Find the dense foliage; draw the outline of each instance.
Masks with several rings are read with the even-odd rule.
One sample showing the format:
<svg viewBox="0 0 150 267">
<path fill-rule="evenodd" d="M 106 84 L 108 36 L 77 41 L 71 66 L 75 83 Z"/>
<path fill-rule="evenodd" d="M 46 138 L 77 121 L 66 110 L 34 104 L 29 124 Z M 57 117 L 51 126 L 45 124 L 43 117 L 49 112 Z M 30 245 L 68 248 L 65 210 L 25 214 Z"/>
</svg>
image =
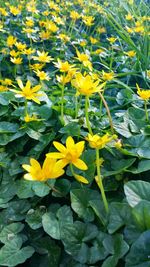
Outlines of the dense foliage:
<svg viewBox="0 0 150 267">
<path fill-rule="evenodd" d="M 63 0 L 50 1 L 30 0 L 1 2 L 0 13 L 0 158 L 0 266 L 45 267 L 85 267 L 90 266 L 115 267 L 150 267 L 150 261 L 150 111 L 149 107 L 150 91 L 150 29 L 149 25 L 150 17 L 150 10 L 149 1 L 131 0 L 94 1 L 82 0 L 67 1 Z"/>
</svg>

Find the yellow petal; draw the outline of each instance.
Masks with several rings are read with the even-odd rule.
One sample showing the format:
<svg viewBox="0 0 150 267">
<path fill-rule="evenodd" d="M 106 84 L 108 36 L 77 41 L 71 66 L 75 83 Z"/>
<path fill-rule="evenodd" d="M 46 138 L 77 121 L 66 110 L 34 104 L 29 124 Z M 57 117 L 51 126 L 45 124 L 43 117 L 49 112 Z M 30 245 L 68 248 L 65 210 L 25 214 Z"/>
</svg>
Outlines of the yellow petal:
<svg viewBox="0 0 150 267">
<path fill-rule="evenodd" d="M 22 82 L 21 79 L 17 79 L 17 82 L 20 88 L 23 89 L 24 87 Z"/>
<path fill-rule="evenodd" d="M 73 139 L 70 135 L 66 140 L 66 146 L 68 149 L 74 146 L 74 144 L 75 144 Z"/>
<path fill-rule="evenodd" d="M 57 152 L 49 152 L 51 153 L 48 153 L 47 152 L 46 157 L 50 158 L 61 159 L 63 157 L 61 153 Z"/>
<path fill-rule="evenodd" d="M 24 175 L 24 179 L 31 181 L 35 180 L 32 176 L 32 175 L 28 173 Z"/>
<path fill-rule="evenodd" d="M 30 89 L 31 87 L 31 82 L 28 80 L 25 87 L 26 89 Z"/>
<path fill-rule="evenodd" d="M 39 170 L 37 169 L 41 170 L 41 167 L 38 161 L 32 158 L 30 159 L 30 163 L 33 169 L 34 168 L 35 170 Z"/>
<path fill-rule="evenodd" d="M 77 181 L 87 184 L 89 183 L 88 180 L 84 177 L 80 175 L 75 174 L 74 176 Z"/>
<path fill-rule="evenodd" d="M 76 148 L 79 154 L 81 155 L 82 151 L 83 152 L 85 141 L 81 141 L 76 144 L 75 145 Z"/>
<path fill-rule="evenodd" d="M 56 141 L 54 141 L 53 144 L 57 150 L 61 152 L 61 153 L 65 153 L 66 151 L 66 150 L 65 146 L 60 143 Z"/>
<path fill-rule="evenodd" d="M 30 172 L 31 168 L 31 166 L 26 164 L 23 164 L 22 166 L 26 171 Z"/>
<path fill-rule="evenodd" d="M 87 170 L 88 168 L 86 164 L 84 163 L 85 162 L 80 159 L 78 159 L 74 162 L 72 162 L 74 166 L 78 168 L 79 169 L 83 170 Z"/>
</svg>

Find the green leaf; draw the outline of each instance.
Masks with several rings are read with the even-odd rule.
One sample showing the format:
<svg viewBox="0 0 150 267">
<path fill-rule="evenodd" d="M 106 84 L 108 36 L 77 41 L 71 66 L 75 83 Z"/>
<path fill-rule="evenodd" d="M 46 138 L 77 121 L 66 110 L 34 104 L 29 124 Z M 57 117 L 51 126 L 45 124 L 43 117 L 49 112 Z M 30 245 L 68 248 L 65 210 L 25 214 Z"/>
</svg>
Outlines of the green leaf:
<svg viewBox="0 0 150 267">
<path fill-rule="evenodd" d="M 79 126 L 78 122 L 71 122 L 69 123 L 65 126 L 59 130 L 60 133 L 67 134 L 67 136 L 80 136 L 80 126 Z"/>
<path fill-rule="evenodd" d="M 126 257 L 126 263 L 125 267 L 149 267 L 150 265 L 150 230 L 148 230 L 141 234 L 139 238 L 135 241 L 131 247 L 129 254 Z"/>
<path fill-rule="evenodd" d="M 146 159 L 142 159 L 138 164 L 138 166 L 136 167 L 131 167 L 126 171 L 136 174 L 140 173 L 150 170 L 150 160 Z"/>
<path fill-rule="evenodd" d="M 37 250 L 40 255 L 36 254 L 31 261 L 31 266 L 42 267 L 54 267 L 59 266 L 59 262 L 61 254 L 61 250 L 59 246 L 57 245 L 56 244 L 51 238 L 47 236 L 47 237 L 40 238 L 40 239 L 36 241 L 35 245 Z"/>
<path fill-rule="evenodd" d="M 0 249 L 0 265 L 2 266 L 6 266 L 10 267 L 17 266 L 17 265 L 25 262 L 26 260 L 27 259 L 31 257 L 34 252 L 34 249 L 30 246 L 28 246 L 21 248 L 22 246 L 22 241 L 20 237 L 16 237 L 5 245 Z"/>
<path fill-rule="evenodd" d="M 118 259 L 114 256 L 110 256 L 103 262 L 102 267 L 117 267 Z"/>
<path fill-rule="evenodd" d="M 17 193 L 16 193 L 18 197 L 24 199 L 22 198 L 27 198 L 35 196 L 34 195 L 34 193 L 32 189 L 32 182 L 30 182 L 22 179 L 18 181 L 17 182 Z"/>
<path fill-rule="evenodd" d="M 18 128 L 19 130 L 19 125 L 15 123 L 13 123 L 2 121 L 4 122 L 0 122 L 0 134 L 13 133 L 17 132 Z"/>
<path fill-rule="evenodd" d="M 137 180 L 139 181 L 129 181 L 129 182 L 125 184 L 124 189 L 124 193 L 125 191 L 126 198 L 130 206 L 133 207 L 138 204 L 141 200 L 145 200 L 150 201 L 150 183 L 143 181 Z"/>
<path fill-rule="evenodd" d="M 21 232 L 24 227 L 24 225 L 22 223 L 18 222 L 19 223 L 14 223 L 7 225 L 9 226 L 4 227 L 0 233 L 0 240 L 2 243 L 6 243 L 11 241 L 15 236 L 17 233 Z"/>
<path fill-rule="evenodd" d="M 73 210 L 77 213 L 79 217 L 85 219 L 83 220 L 89 221 L 89 222 L 94 220 L 94 215 L 93 211 L 90 206 L 89 203 L 91 200 L 100 200 L 100 196 L 98 192 L 90 189 L 85 188 L 83 189 L 76 189 L 72 190 L 70 194 L 71 194 L 71 206 Z"/>
<path fill-rule="evenodd" d="M 107 228 L 109 233 L 112 234 L 118 230 L 123 226 L 126 224 L 129 224 L 131 215 L 131 209 L 128 204 L 124 203 L 119 203 L 116 202 L 112 203 L 111 202 L 110 207 L 109 222 Z"/>
<path fill-rule="evenodd" d="M 41 227 L 42 227 L 42 217 L 45 211 L 45 209 L 40 208 L 35 210 L 33 209 L 29 210 L 26 216 L 26 220 L 25 220 L 32 229 L 35 230 Z"/>
<path fill-rule="evenodd" d="M 32 185 L 32 188 L 36 195 L 40 197 L 43 197 L 49 194 L 50 190 L 50 189 L 46 184 L 42 182 L 36 182 L 38 181 L 34 182 Z"/>
<path fill-rule="evenodd" d="M 103 244 L 105 248 L 110 254 L 114 255 L 115 258 L 118 259 L 122 258 L 127 252 L 129 250 L 129 246 L 128 245 L 123 239 L 123 235 L 119 234 L 114 234 L 116 235 L 110 236 L 110 235 L 105 238 L 103 242 Z"/>
<path fill-rule="evenodd" d="M 97 227 L 95 225 L 89 224 L 85 224 L 81 222 L 77 221 L 73 224 L 66 224 L 62 229 L 61 234 L 61 238 L 63 243 L 65 247 L 66 252 L 72 255 L 74 259 L 75 259 L 81 263 L 85 263 L 88 261 L 89 253 L 89 248 L 87 244 L 86 243 L 91 241 L 91 240 L 95 238 L 98 233 Z"/>
<path fill-rule="evenodd" d="M 144 231 L 150 229 L 150 202 L 143 200 L 141 201 L 134 207 L 133 206 L 132 213 L 133 215 L 137 224 L 140 228 L 140 229 Z"/>
<path fill-rule="evenodd" d="M 69 207 L 67 206 L 63 206 L 59 209 L 58 210 L 56 214 L 55 214 L 52 212 L 45 213 L 42 218 L 42 222 L 43 226 L 45 232 L 49 234 L 52 238 L 57 239 L 59 240 L 61 237 L 61 232 L 65 225 L 69 223 L 72 223 L 73 221 L 72 217 L 72 213 Z"/>
</svg>

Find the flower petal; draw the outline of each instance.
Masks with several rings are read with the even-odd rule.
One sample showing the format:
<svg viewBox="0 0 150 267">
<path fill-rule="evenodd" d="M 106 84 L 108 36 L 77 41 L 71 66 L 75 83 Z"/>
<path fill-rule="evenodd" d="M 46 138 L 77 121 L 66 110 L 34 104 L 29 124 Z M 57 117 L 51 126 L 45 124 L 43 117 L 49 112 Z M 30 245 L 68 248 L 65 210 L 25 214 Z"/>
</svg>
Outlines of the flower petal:
<svg viewBox="0 0 150 267">
<path fill-rule="evenodd" d="M 67 149 L 69 149 L 75 145 L 73 144 L 75 144 L 73 139 L 70 135 L 66 140 L 66 145 Z"/>
<path fill-rule="evenodd" d="M 87 184 L 89 183 L 88 180 L 84 177 L 80 175 L 75 174 L 74 176 L 77 181 Z"/>
<path fill-rule="evenodd" d="M 72 162 L 74 166 L 78 168 L 79 169 L 83 170 L 87 170 L 88 168 L 86 164 L 84 163 L 85 162 L 80 159 L 75 160 L 77 161 Z"/>
<path fill-rule="evenodd" d="M 56 141 L 54 141 L 53 144 L 57 150 L 61 152 L 61 153 L 65 153 L 66 151 L 66 150 L 65 146 L 60 143 Z"/>
<path fill-rule="evenodd" d="M 46 156 L 46 157 L 51 158 L 59 159 L 63 158 L 62 153 L 56 152 L 49 152 L 51 153 L 47 153 Z"/>
<path fill-rule="evenodd" d="M 23 89 L 24 87 L 21 79 L 17 79 L 17 82 L 20 88 Z"/>
</svg>

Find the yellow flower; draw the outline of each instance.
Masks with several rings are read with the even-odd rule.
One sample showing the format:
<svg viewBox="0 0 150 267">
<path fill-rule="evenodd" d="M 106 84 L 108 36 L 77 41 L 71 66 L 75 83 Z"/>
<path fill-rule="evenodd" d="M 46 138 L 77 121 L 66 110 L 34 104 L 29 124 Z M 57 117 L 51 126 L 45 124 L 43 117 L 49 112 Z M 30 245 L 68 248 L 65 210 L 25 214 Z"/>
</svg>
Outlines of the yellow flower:
<svg viewBox="0 0 150 267">
<path fill-rule="evenodd" d="M 40 70 L 46 65 L 41 63 L 40 63 L 36 63 L 32 65 L 31 64 L 29 65 L 31 69 L 36 70 Z"/>
<path fill-rule="evenodd" d="M 70 17 L 75 21 L 80 18 L 80 14 L 79 13 L 75 11 L 71 11 L 70 13 Z"/>
<path fill-rule="evenodd" d="M 111 81 L 114 77 L 114 72 L 107 73 L 103 71 L 102 72 L 102 79 L 106 81 Z"/>
<path fill-rule="evenodd" d="M 39 60 L 37 61 L 44 63 L 49 63 L 53 58 L 50 56 L 48 56 L 48 52 L 41 51 L 43 52 L 37 51 L 38 56 L 33 56 L 34 61 L 35 60 Z"/>
<path fill-rule="evenodd" d="M 19 9 L 14 6 L 10 6 L 10 13 L 11 13 L 15 16 L 19 14 L 20 14 L 21 10 L 20 12 L 20 9 Z"/>
<path fill-rule="evenodd" d="M 133 57 L 137 54 L 136 53 L 134 50 L 130 50 L 130 51 L 124 53 L 129 57 Z"/>
<path fill-rule="evenodd" d="M 86 46 L 87 42 L 86 40 L 85 40 L 81 40 L 79 44 L 81 44 L 79 45 L 83 47 Z"/>
<path fill-rule="evenodd" d="M 45 80 L 49 81 L 50 79 L 50 78 L 47 73 L 43 71 L 38 70 L 33 72 L 37 73 L 36 74 L 40 79 L 41 80 Z"/>
<path fill-rule="evenodd" d="M 18 57 L 11 57 L 11 59 L 10 59 L 12 63 L 16 64 L 17 65 L 23 64 L 22 63 L 22 58 L 20 57 L 16 58 Z"/>
<path fill-rule="evenodd" d="M 12 47 L 16 42 L 17 38 L 13 37 L 15 36 L 10 35 L 9 37 L 8 35 L 7 42 L 7 46 Z"/>
<path fill-rule="evenodd" d="M 101 48 L 100 48 L 94 51 L 96 52 L 93 53 L 97 54 L 100 54 L 105 52 L 105 50 Z"/>
<path fill-rule="evenodd" d="M 70 41 L 70 37 L 65 34 L 59 34 L 57 38 L 58 38 L 65 42 L 65 43 Z"/>
<path fill-rule="evenodd" d="M 133 20 L 133 16 L 129 13 L 125 16 L 126 20 L 131 21 L 129 20 Z"/>
<path fill-rule="evenodd" d="M 82 53 L 80 53 L 77 49 L 76 51 L 77 55 L 77 59 L 81 62 L 82 62 L 84 66 L 90 68 L 88 69 L 92 70 L 92 64 L 89 59 L 89 55 Z"/>
<path fill-rule="evenodd" d="M 33 27 L 34 25 L 34 20 L 33 22 L 32 18 L 27 18 L 25 24 L 27 27 Z"/>
<path fill-rule="evenodd" d="M 138 95 L 144 100 L 149 100 L 150 96 L 150 90 L 141 90 L 139 86 L 137 85 L 139 84 L 136 84 L 137 90 Z"/>
<path fill-rule="evenodd" d="M 79 169 L 83 170 L 87 170 L 88 167 L 87 166 L 84 162 L 84 161 L 80 159 L 80 155 L 81 156 L 84 149 L 84 146 L 85 142 L 83 141 L 81 141 L 75 144 L 75 143 L 72 137 L 70 136 L 69 136 L 66 141 L 66 147 L 60 143 L 55 141 L 53 143 L 55 147 L 59 152 L 51 152 L 46 155 L 48 158 L 52 158 L 61 159 L 57 162 L 63 163 L 62 164 L 64 168 L 67 164 L 72 164 Z"/>
<path fill-rule="evenodd" d="M 118 39 L 114 37 L 110 37 L 106 39 L 112 44 L 116 42 L 115 41 Z"/>
<path fill-rule="evenodd" d="M 104 27 L 99 27 L 98 29 L 97 27 L 97 32 L 100 33 L 105 33 L 106 32 L 106 28 Z"/>
<path fill-rule="evenodd" d="M 39 91 L 41 87 L 41 85 L 37 85 L 32 88 L 31 87 L 31 81 L 30 83 L 29 79 L 24 87 L 23 84 L 20 78 L 19 80 L 18 78 L 17 82 L 21 90 L 21 91 L 16 90 L 12 89 L 10 90 L 15 93 L 16 93 L 16 97 L 23 97 L 27 99 L 27 100 L 31 100 L 39 104 L 40 104 L 40 100 L 38 99 L 41 95 L 42 97 L 42 93 L 37 93 L 37 91 Z"/>
<path fill-rule="evenodd" d="M 0 85 L 0 92 L 8 91 L 10 89 L 8 87 L 4 85 Z"/>
<path fill-rule="evenodd" d="M 102 136 L 102 137 L 96 134 L 92 136 L 93 135 L 89 134 L 88 135 L 85 139 L 88 141 L 91 148 L 100 149 L 104 148 L 108 142 L 109 143 L 114 137 L 115 136 L 110 136 L 107 132 L 106 134 Z"/>
<path fill-rule="evenodd" d="M 71 83 L 72 83 L 72 84 L 77 90 L 79 95 L 80 94 L 84 94 L 82 95 L 90 96 L 94 93 L 99 91 L 104 87 L 105 83 L 104 83 L 100 85 L 99 84 L 99 80 L 95 80 L 92 76 L 88 74 L 89 75 L 82 75 L 81 73 L 77 73 Z"/>
<path fill-rule="evenodd" d="M 26 123 L 34 121 L 41 121 L 41 119 L 38 119 L 36 115 L 34 114 L 31 116 L 27 113 L 25 117 L 24 116 L 24 120 Z"/>
<path fill-rule="evenodd" d="M 22 54 L 29 55 L 33 54 L 35 51 L 35 49 L 29 48 L 28 49 L 24 49 L 22 53 Z"/>
<path fill-rule="evenodd" d="M 40 165 L 38 161 L 32 158 L 30 160 L 30 165 L 24 164 L 22 166 L 28 173 L 24 175 L 24 179 L 34 181 L 46 181 L 49 179 L 55 179 L 59 177 L 64 174 L 64 171 L 61 165 L 61 163 L 56 161 L 56 159 L 48 158 L 46 158 L 42 166 L 42 168 Z"/>
<path fill-rule="evenodd" d="M 42 40 L 46 40 L 50 38 L 51 34 L 49 31 L 41 31 L 39 34 L 39 35 Z"/>
<path fill-rule="evenodd" d="M 94 23 L 94 17 L 92 16 L 85 16 L 84 14 L 83 18 L 83 22 L 84 22 L 86 26 L 92 26 Z"/>
<path fill-rule="evenodd" d="M 19 56 L 20 52 L 18 51 L 16 52 L 15 50 L 11 50 L 10 53 L 11 56 L 16 58 L 17 57 Z"/>
<path fill-rule="evenodd" d="M 61 72 L 67 72 L 75 68 L 73 67 L 76 65 L 71 65 L 67 62 L 69 61 L 62 62 L 58 57 L 57 61 L 59 61 L 54 63 L 54 64 L 60 71 Z"/>
<path fill-rule="evenodd" d="M 90 40 L 92 44 L 96 44 L 98 41 L 96 38 L 90 37 Z"/>
</svg>

